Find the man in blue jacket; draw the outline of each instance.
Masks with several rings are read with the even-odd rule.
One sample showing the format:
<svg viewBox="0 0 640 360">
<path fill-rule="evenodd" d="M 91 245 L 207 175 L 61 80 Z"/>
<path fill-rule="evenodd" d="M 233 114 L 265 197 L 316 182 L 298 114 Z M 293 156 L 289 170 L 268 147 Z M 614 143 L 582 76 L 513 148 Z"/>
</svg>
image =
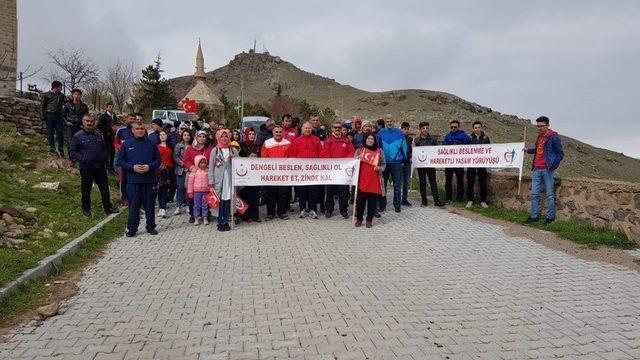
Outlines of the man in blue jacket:
<svg viewBox="0 0 640 360">
<path fill-rule="evenodd" d="M 554 179 L 556 170 L 559 166 L 564 156 L 561 140 L 557 132 L 549 129 L 549 119 L 545 116 L 541 116 L 536 120 L 538 131 L 538 136 L 536 142 L 536 146 L 532 148 L 524 148 L 523 150 L 530 154 L 534 155 L 532 167 L 532 176 L 531 205 L 529 218 L 524 222 L 525 226 L 538 221 L 538 212 L 540 192 L 544 182 L 547 199 L 547 212 L 545 225 L 552 223 L 555 219 L 555 198 Z"/>
<path fill-rule="evenodd" d="M 453 176 L 455 173 L 456 179 L 456 201 L 460 202 L 463 201 L 464 189 L 464 168 L 445 168 L 445 190 L 446 204 L 449 205 L 452 201 L 452 184 Z M 443 145 L 460 145 L 469 144 L 470 138 L 464 131 L 460 129 L 460 123 L 457 119 L 450 121 L 450 132 L 446 134 L 443 140 Z"/>
<path fill-rule="evenodd" d="M 395 212 L 399 213 L 401 211 L 403 172 L 402 168 L 404 160 L 408 157 L 408 149 L 405 134 L 398 128 L 394 127 L 394 120 L 388 117 L 385 121 L 385 127 L 380 130 L 377 135 L 383 151 L 386 161 L 386 168 L 383 173 L 384 185 L 385 188 L 381 197 L 380 210 L 381 212 L 385 210 L 387 205 L 386 192 L 386 187 L 390 176 L 393 182 L 394 194 L 393 203 Z"/>
<path fill-rule="evenodd" d="M 137 121 L 132 128 L 134 137 L 124 142 L 120 149 L 118 159 L 118 164 L 125 171 L 127 180 L 127 195 L 129 202 L 129 212 L 126 237 L 134 237 L 138 229 L 140 218 L 140 207 L 144 206 L 146 218 L 146 229 L 149 234 L 156 235 L 155 212 L 154 208 L 157 189 L 156 171 L 160 165 L 161 161 L 157 145 L 147 138 L 145 125 L 140 121 Z"/>
<path fill-rule="evenodd" d="M 87 217 L 91 217 L 91 200 L 90 196 L 93 183 L 96 183 L 100 191 L 103 208 L 106 214 L 117 213 L 118 211 L 113 209 L 110 199 L 106 167 L 107 161 L 107 157 L 109 153 L 102 134 L 97 130 L 94 116 L 90 114 L 85 114 L 82 119 L 83 128 L 71 137 L 69 156 L 80 165 L 81 185 L 81 200 L 83 215 Z"/>
</svg>

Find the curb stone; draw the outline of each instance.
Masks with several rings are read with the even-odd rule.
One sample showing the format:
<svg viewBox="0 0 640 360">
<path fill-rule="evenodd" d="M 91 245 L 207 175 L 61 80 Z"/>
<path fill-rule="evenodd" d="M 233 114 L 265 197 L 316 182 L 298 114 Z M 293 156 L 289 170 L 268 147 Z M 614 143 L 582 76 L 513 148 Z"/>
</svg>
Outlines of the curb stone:
<svg viewBox="0 0 640 360">
<path fill-rule="evenodd" d="M 119 213 L 115 214 L 111 214 L 78 237 L 63 246 L 55 253 L 46 257 L 38 262 L 37 266 L 31 269 L 25 271 L 15 280 L 11 282 L 5 287 L 0 289 L 0 304 L 10 295 L 16 291 L 19 287 L 39 278 L 48 275 L 52 268 L 63 260 L 64 257 L 77 253 L 82 246 L 90 236 L 100 229 L 117 216 L 121 214 L 124 208 L 121 208 Z"/>
</svg>

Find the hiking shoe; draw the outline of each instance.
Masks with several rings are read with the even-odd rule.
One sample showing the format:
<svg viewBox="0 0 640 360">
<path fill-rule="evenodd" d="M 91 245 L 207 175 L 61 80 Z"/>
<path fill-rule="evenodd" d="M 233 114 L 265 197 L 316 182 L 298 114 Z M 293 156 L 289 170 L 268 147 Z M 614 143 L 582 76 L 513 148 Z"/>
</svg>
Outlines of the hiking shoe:
<svg viewBox="0 0 640 360">
<path fill-rule="evenodd" d="M 278 217 L 282 220 L 288 220 L 289 218 L 289 216 L 285 213 L 281 215 Z"/>
<path fill-rule="evenodd" d="M 471 208 L 473 205 L 473 201 L 468 201 L 465 207 L 467 208 Z"/>
<path fill-rule="evenodd" d="M 555 219 L 545 219 L 544 224 L 544 225 L 548 225 L 552 223 L 552 221 L 553 223 Z"/>
<path fill-rule="evenodd" d="M 357 220 L 355 223 L 355 227 L 360 227 L 362 226 L 362 222 L 361 220 Z"/>
<path fill-rule="evenodd" d="M 318 218 L 317 214 L 314 210 L 310 210 L 309 212 L 309 216 L 313 219 L 317 219 Z"/>
<path fill-rule="evenodd" d="M 158 217 L 162 217 L 165 218 L 166 216 L 166 210 L 164 209 L 159 209 L 158 212 Z"/>
<path fill-rule="evenodd" d="M 435 201 L 434 205 L 437 207 L 443 207 L 446 205 L 444 204 L 440 201 L 438 200 L 439 201 Z"/>
<path fill-rule="evenodd" d="M 136 232 L 127 230 L 125 233 L 126 237 L 134 237 L 136 236 Z"/>
<path fill-rule="evenodd" d="M 188 222 L 190 223 L 194 223 L 195 219 L 194 217 L 190 217 Z"/>
<path fill-rule="evenodd" d="M 528 217 L 523 223 L 523 225 L 529 225 L 533 223 L 538 221 L 538 219 L 536 218 Z"/>
<path fill-rule="evenodd" d="M 87 217 L 91 217 L 91 215 L 92 215 L 90 210 L 83 210 L 83 216 Z"/>
<path fill-rule="evenodd" d="M 374 215 L 376 218 L 380 218 L 381 216 L 381 215 L 377 210 L 376 212 L 375 210 Z"/>
<path fill-rule="evenodd" d="M 261 223 L 262 222 L 260 218 L 253 218 L 253 221 L 257 223 Z"/>
<path fill-rule="evenodd" d="M 412 204 L 406 200 L 404 201 L 402 201 L 401 205 L 409 207 L 413 206 L 412 205 Z"/>
<path fill-rule="evenodd" d="M 371 228 L 372 226 L 372 221 L 366 221 L 366 228 Z"/>
<path fill-rule="evenodd" d="M 305 210 L 301 210 L 299 217 L 300 218 L 304 218 L 308 216 L 310 214 Z"/>
<path fill-rule="evenodd" d="M 176 208 L 173 214 L 175 217 L 175 215 L 179 215 L 181 212 L 181 207 L 180 206 L 176 207 Z"/>
<path fill-rule="evenodd" d="M 118 214 L 120 210 L 112 208 L 111 209 L 105 210 L 106 215 L 114 214 Z"/>
<path fill-rule="evenodd" d="M 484 209 L 488 208 L 488 204 L 485 202 L 481 202 L 480 204 L 482 208 L 486 208 Z"/>
<path fill-rule="evenodd" d="M 332 213 L 330 212 L 325 212 L 325 216 L 326 218 L 330 218 L 332 217 Z"/>
<path fill-rule="evenodd" d="M 347 212 L 343 212 L 342 214 L 341 212 L 341 216 L 345 219 L 348 219 L 349 218 L 349 214 Z"/>
<path fill-rule="evenodd" d="M 146 232 L 150 235 L 158 235 L 158 231 L 154 229 L 150 230 L 149 230 Z"/>
<path fill-rule="evenodd" d="M 394 209 L 396 213 L 400 213 L 401 211 L 401 207 L 399 206 L 395 207 Z"/>
<path fill-rule="evenodd" d="M 452 201 L 450 200 L 446 200 L 445 204 L 447 205 L 451 205 L 452 203 Z"/>
<path fill-rule="evenodd" d="M 423 200 L 421 203 L 421 207 L 426 207 L 428 206 L 428 202 L 427 200 Z"/>
<path fill-rule="evenodd" d="M 274 217 L 271 215 L 267 215 L 265 218 L 266 221 L 270 221 L 273 220 Z"/>
</svg>

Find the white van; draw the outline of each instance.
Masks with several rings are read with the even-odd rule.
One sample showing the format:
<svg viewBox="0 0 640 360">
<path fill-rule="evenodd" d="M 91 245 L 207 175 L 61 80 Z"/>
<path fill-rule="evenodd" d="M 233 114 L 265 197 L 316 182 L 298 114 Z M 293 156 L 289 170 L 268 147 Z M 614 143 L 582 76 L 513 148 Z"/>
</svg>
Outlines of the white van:
<svg viewBox="0 0 640 360">
<path fill-rule="evenodd" d="M 254 127 L 252 128 L 256 131 L 256 135 L 258 133 L 261 125 L 265 123 L 269 118 L 270 117 L 256 116 L 245 116 L 247 117 L 243 117 L 241 126 L 242 134 L 244 134 L 245 129 L 248 127 Z"/>
<path fill-rule="evenodd" d="M 191 120 L 188 114 L 183 110 L 153 110 L 152 115 L 152 119 L 158 118 L 162 120 L 164 124 L 169 124 L 173 125 L 175 121 L 186 122 Z"/>
</svg>

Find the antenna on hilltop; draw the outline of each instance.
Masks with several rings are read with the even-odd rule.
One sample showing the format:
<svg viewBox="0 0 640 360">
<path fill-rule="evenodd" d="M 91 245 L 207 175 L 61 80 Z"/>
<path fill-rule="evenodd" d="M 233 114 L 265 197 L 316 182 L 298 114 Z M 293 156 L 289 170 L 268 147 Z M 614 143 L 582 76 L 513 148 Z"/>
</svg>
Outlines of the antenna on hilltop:
<svg viewBox="0 0 640 360">
<path fill-rule="evenodd" d="M 254 39 L 253 52 L 255 53 L 257 41 L 255 37 Z"/>
</svg>

